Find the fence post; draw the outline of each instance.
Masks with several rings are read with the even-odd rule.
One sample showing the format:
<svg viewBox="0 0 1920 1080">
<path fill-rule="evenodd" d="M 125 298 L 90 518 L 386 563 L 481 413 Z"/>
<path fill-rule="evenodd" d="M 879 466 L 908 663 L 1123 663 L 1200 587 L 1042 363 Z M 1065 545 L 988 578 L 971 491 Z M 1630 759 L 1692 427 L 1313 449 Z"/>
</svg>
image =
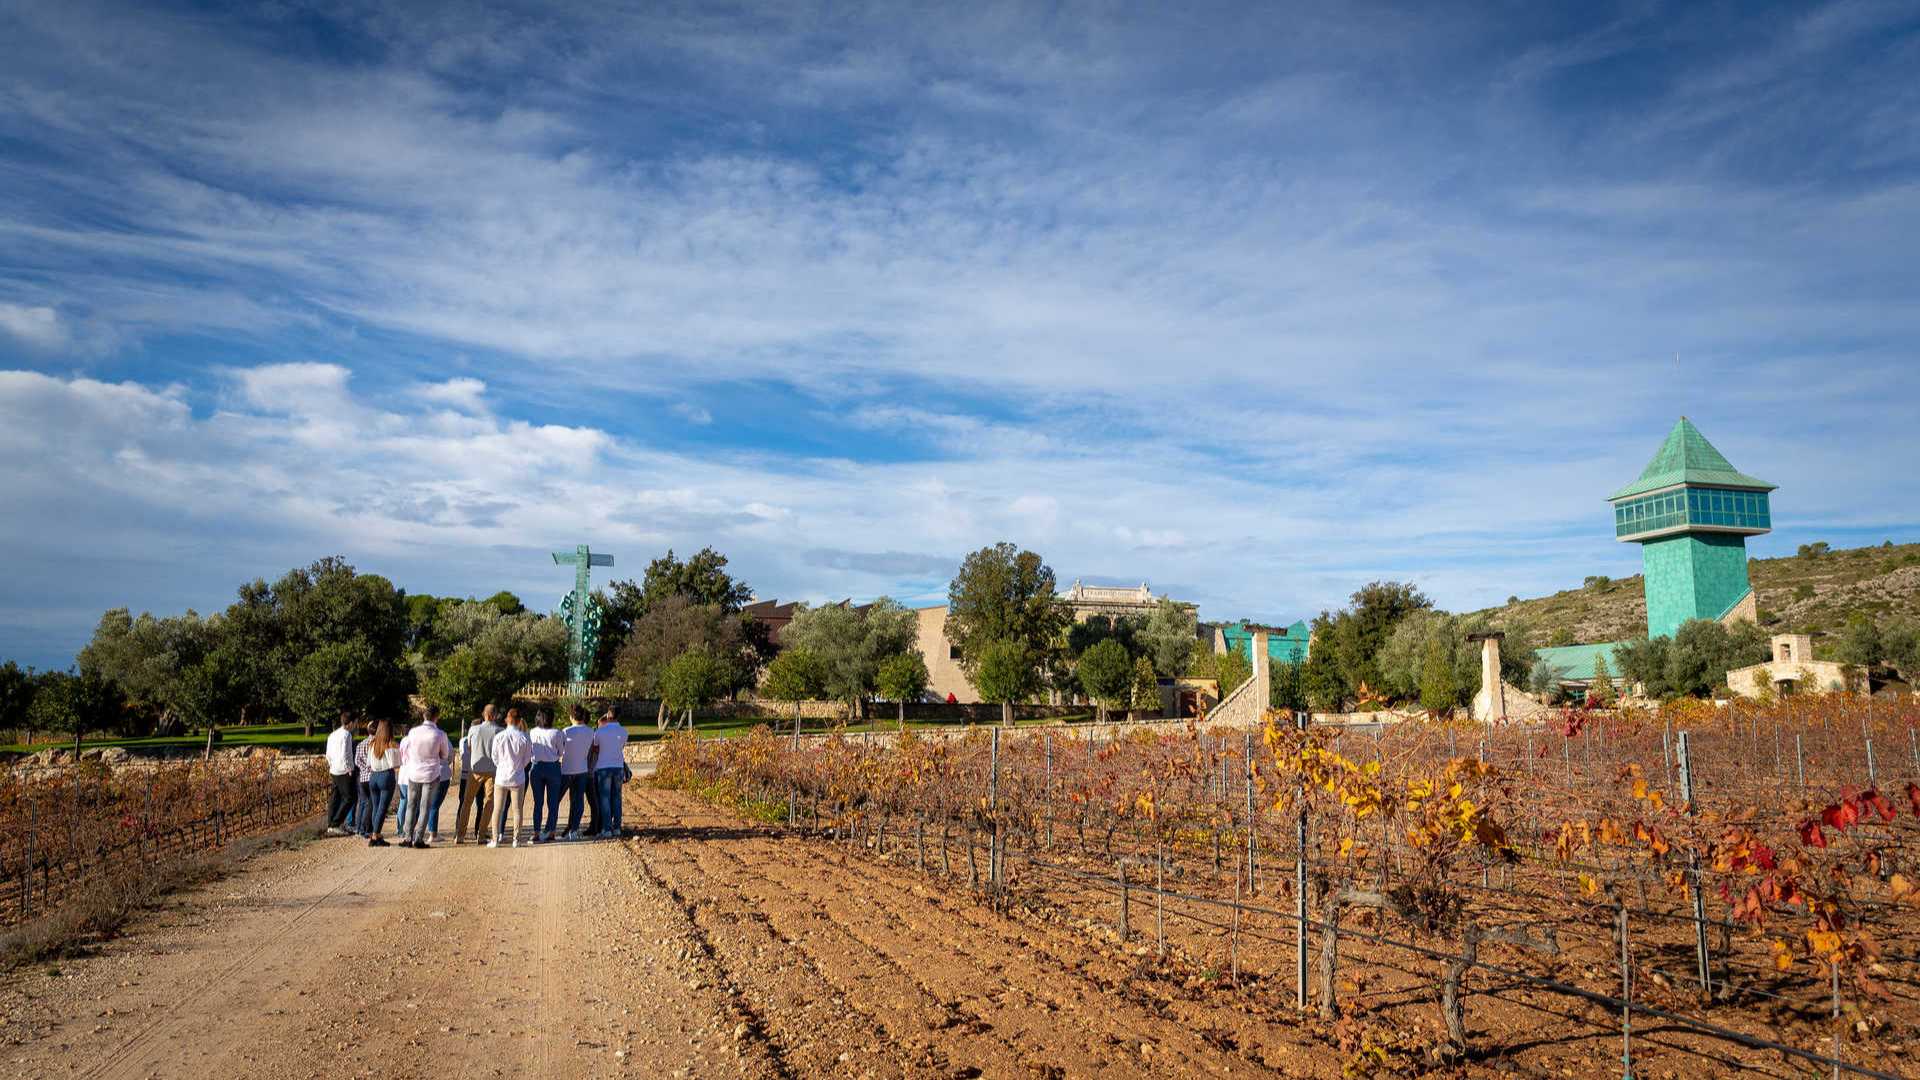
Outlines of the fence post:
<svg viewBox="0 0 1920 1080">
<path fill-rule="evenodd" d="M 1920 735 L 1916 735 L 1916 729 L 1909 727 L 1910 756 L 1915 774 L 1920 774 Z"/>
<path fill-rule="evenodd" d="M 999 848 L 999 834 L 997 810 L 997 795 L 999 772 L 1000 727 L 990 729 L 990 780 L 989 803 L 990 820 L 989 883 L 990 888 L 997 891 L 1000 885 Z"/>
<path fill-rule="evenodd" d="M 1869 737 L 1864 740 L 1867 769 L 1870 787 L 1877 787 L 1877 774 L 1873 740 Z"/>
<path fill-rule="evenodd" d="M 1795 733 L 1796 783 L 1804 792 L 1805 786 L 1804 763 L 1804 742 L 1802 733 Z"/>
<path fill-rule="evenodd" d="M 1051 789 L 1053 770 L 1053 759 L 1050 733 L 1043 733 L 1043 741 L 1045 764 L 1046 848 L 1050 851 L 1053 845 L 1053 805 L 1051 795 Z"/>
<path fill-rule="evenodd" d="M 1128 881 L 1125 865 L 1125 856 L 1116 859 L 1116 867 L 1120 891 L 1118 931 L 1120 941 L 1123 947 L 1129 937 L 1128 920 Z"/>
<path fill-rule="evenodd" d="M 1838 1080 L 1841 1075 L 1843 1055 L 1843 1043 L 1844 1025 L 1841 1021 L 1841 1002 L 1838 963 L 1831 963 L 1832 1013 L 1834 1023 L 1833 1043 L 1834 1047 L 1833 1056 L 1835 1060 L 1833 1067 L 1833 1077 Z"/>
<path fill-rule="evenodd" d="M 1247 827 L 1247 873 L 1248 891 L 1250 895 L 1257 893 L 1257 818 L 1255 810 L 1253 748 L 1253 735 L 1250 731 L 1245 735 L 1244 752 L 1245 792 Z"/>
<path fill-rule="evenodd" d="M 1306 797 L 1307 787 L 1303 776 L 1297 791 L 1295 887 L 1296 893 L 1297 967 L 1296 976 L 1297 1006 L 1301 1011 L 1307 1009 L 1308 995 L 1308 942 L 1307 869 L 1308 817 Z M 1303 733 L 1307 731 L 1310 721 L 1308 713 L 1303 710 L 1296 713 L 1296 728 Z"/>
<path fill-rule="evenodd" d="M 1623 1080 L 1633 1080 L 1632 1068 L 1631 1041 L 1632 982 L 1630 958 L 1628 913 L 1623 901 L 1618 913 L 1622 991 Z"/>
<path fill-rule="evenodd" d="M 27 835 L 27 859 L 23 875 L 25 885 L 23 905 L 26 917 L 30 918 L 32 914 L 32 869 L 36 854 L 37 818 L 37 795 L 29 794 L 29 829 Z"/>
<path fill-rule="evenodd" d="M 1712 991 L 1709 947 L 1706 927 L 1704 882 L 1702 878 L 1697 851 L 1689 851 L 1689 875 L 1691 880 L 1693 917 L 1695 931 L 1697 974 L 1703 997 L 1710 999 Z M 1678 733 L 1677 751 L 1685 812 L 1691 817 L 1695 812 L 1694 801 L 1695 793 L 1689 733 L 1683 730 Z"/>
</svg>

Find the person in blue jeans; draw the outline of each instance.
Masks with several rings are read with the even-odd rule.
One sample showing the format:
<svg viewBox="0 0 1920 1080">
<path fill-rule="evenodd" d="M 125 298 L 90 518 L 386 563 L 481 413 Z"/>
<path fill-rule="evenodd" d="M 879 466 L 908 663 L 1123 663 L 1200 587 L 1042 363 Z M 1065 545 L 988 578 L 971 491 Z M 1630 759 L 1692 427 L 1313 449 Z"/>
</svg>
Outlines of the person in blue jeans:
<svg viewBox="0 0 1920 1080">
<path fill-rule="evenodd" d="M 362 838 L 370 838 L 372 831 L 372 812 L 371 772 L 368 757 L 371 742 L 368 725 L 361 723 L 361 738 L 354 752 L 354 765 L 357 782 L 357 799 L 354 815 L 354 832 Z"/>
<path fill-rule="evenodd" d="M 562 732 L 554 728 L 550 713 L 543 709 L 536 712 L 536 727 L 529 733 L 533 758 L 530 779 L 532 798 L 534 843 L 552 842 L 556 838 L 559 799 L 562 789 L 562 759 L 564 751 L 564 737 Z"/>
<path fill-rule="evenodd" d="M 598 795 L 597 808 L 600 812 L 596 835 L 603 838 L 614 838 L 620 835 L 622 827 L 622 793 L 627 774 L 624 753 L 628 738 L 626 731 L 610 707 L 603 715 L 594 733 L 593 751 L 594 765 L 594 782 Z"/>
<path fill-rule="evenodd" d="M 374 734 L 368 741 L 368 756 L 372 802 L 369 817 L 372 834 L 368 842 L 369 846 L 380 847 L 390 846 L 383 836 L 384 823 L 395 792 L 399 762 L 399 744 L 392 738 L 390 721 L 380 720 L 376 725 Z"/>
<path fill-rule="evenodd" d="M 568 823 L 565 840 L 579 840 L 583 812 L 590 802 L 595 805 L 593 820 L 596 827 L 603 814 L 598 808 L 598 793 L 593 781 L 591 761 L 595 730 L 588 724 L 588 711 L 577 702 L 569 706 L 570 724 L 560 732 L 562 745 L 561 764 L 562 783 L 569 797 Z"/>
</svg>

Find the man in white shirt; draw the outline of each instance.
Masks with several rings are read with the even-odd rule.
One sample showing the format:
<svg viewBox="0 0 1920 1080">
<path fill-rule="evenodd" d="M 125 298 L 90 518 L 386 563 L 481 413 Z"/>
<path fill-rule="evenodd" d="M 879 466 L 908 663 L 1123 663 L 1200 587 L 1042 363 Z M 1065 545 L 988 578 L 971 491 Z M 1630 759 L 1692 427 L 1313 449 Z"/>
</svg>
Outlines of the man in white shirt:
<svg viewBox="0 0 1920 1080">
<path fill-rule="evenodd" d="M 597 805 L 597 791 L 592 783 L 591 753 L 594 741 L 594 730 L 588 723 L 588 711 L 577 702 L 569 707 L 571 723 L 561 731 L 562 741 L 561 769 L 562 783 L 570 799 L 566 840 L 579 840 L 582 815 L 590 800 L 595 804 L 592 823 L 596 830 L 604 815 Z"/>
<path fill-rule="evenodd" d="M 354 809 L 358 794 L 353 757 L 354 743 L 351 727 L 352 713 L 344 709 L 339 714 L 336 727 L 328 736 L 325 746 L 325 754 L 331 781 L 325 836 L 346 836 L 348 817 Z"/>
<path fill-rule="evenodd" d="M 400 744 L 401 763 L 399 781 L 408 787 L 408 802 L 405 820 L 401 822 L 401 847 L 422 848 L 429 846 L 427 842 L 430 796 L 440 777 L 440 769 L 452 760 L 451 746 L 446 736 L 437 726 L 438 708 L 428 704 L 420 724 L 409 731 Z"/>
<path fill-rule="evenodd" d="M 609 707 L 603 714 L 594 735 L 593 753 L 594 761 L 594 780 L 602 815 L 596 835 L 602 838 L 617 838 L 622 832 L 622 793 L 626 777 L 624 753 L 628 738 L 627 732 L 617 719 L 613 710 Z"/>
<path fill-rule="evenodd" d="M 564 734 L 554 727 L 551 713 L 541 708 L 535 715 L 535 725 L 529 733 L 533 757 L 530 775 L 534 832 L 533 843 L 554 841 L 557 825 L 559 800 L 562 787 L 561 759 L 564 751 Z"/>
</svg>

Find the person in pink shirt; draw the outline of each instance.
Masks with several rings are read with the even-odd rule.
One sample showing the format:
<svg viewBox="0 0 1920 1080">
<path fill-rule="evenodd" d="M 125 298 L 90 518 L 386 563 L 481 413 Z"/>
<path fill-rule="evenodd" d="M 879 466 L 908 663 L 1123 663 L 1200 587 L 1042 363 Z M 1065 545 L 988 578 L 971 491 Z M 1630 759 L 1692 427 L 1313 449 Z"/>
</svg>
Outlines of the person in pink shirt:
<svg viewBox="0 0 1920 1080">
<path fill-rule="evenodd" d="M 452 757 L 450 741 L 437 725 L 438 709 L 430 704 L 424 711 L 422 721 L 407 733 L 400 745 L 400 782 L 408 786 L 407 819 L 401 823 L 401 846 L 421 849 L 429 846 L 427 839 L 430 803 L 433 790 Z"/>
</svg>

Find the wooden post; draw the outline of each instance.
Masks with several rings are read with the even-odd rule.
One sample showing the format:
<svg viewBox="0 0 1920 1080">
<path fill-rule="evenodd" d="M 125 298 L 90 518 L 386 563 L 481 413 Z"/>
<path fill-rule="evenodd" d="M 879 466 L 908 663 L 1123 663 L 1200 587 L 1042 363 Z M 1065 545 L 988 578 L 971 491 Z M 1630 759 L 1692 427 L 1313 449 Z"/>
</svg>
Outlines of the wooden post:
<svg viewBox="0 0 1920 1080">
<path fill-rule="evenodd" d="M 1120 892 L 1119 897 L 1119 908 L 1118 933 L 1120 942 L 1124 947 L 1129 935 L 1128 921 L 1129 911 L 1129 888 L 1124 856 L 1115 859 Z"/>
<path fill-rule="evenodd" d="M 1254 798 L 1253 755 L 1253 735 L 1249 731 L 1245 737 L 1245 792 L 1247 827 L 1247 881 L 1249 894 L 1257 894 L 1257 817 Z"/>
<path fill-rule="evenodd" d="M 1306 782 L 1302 777 L 1297 792 L 1295 889 L 1296 893 L 1295 913 L 1296 917 L 1297 945 L 1296 998 L 1298 1009 L 1305 1010 L 1308 1005 L 1308 973 L 1309 939 L 1307 891 L 1308 879 L 1307 865 L 1308 819 Z M 1307 712 L 1296 713 L 1296 728 L 1304 734 L 1310 722 Z"/>
<path fill-rule="evenodd" d="M 1051 793 L 1053 770 L 1053 759 L 1050 733 L 1043 733 L 1043 742 L 1045 765 L 1045 824 L 1046 828 L 1045 847 L 1050 851 L 1053 845 L 1053 805 Z"/>
<path fill-rule="evenodd" d="M 1693 918 L 1695 931 L 1697 975 L 1703 997 L 1710 999 L 1712 991 L 1710 954 L 1706 926 L 1704 885 L 1697 852 L 1689 852 L 1689 874 L 1692 891 Z M 1685 813 L 1690 816 L 1695 814 L 1694 800 L 1695 793 L 1689 733 L 1683 730 L 1678 733 L 1678 760 Z"/>
<path fill-rule="evenodd" d="M 1632 976 L 1630 959 L 1628 913 L 1623 902 L 1619 910 L 1617 918 L 1620 941 L 1620 952 L 1622 991 L 1622 1007 L 1621 1012 L 1623 1047 L 1623 1080 L 1633 1080 L 1631 1046 Z"/>
<path fill-rule="evenodd" d="M 1866 761 L 1869 783 L 1869 787 L 1877 787 L 1877 774 L 1873 740 L 1869 737 L 1864 740 Z"/>
<path fill-rule="evenodd" d="M 1804 742 L 1802 733 L 1795 733 L 1796 783 L 1804 792 L 1805 786 L 1804 761 Z"/>
</svg>

